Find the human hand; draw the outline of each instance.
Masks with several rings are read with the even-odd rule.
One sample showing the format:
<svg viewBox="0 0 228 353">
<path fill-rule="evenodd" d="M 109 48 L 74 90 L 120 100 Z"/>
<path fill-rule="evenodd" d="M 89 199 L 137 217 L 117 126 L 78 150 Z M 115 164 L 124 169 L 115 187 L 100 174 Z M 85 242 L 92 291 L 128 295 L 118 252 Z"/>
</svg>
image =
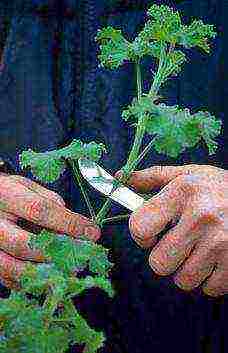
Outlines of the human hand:
<svg viewBox="0 0 228 353">
<path fill-rule="evenodd" d="M 38 251 L 32 250 L 29 246 L 29 241 L 31 233 L 19 227 L 17 224 L 18 219 L 22 218 L 60 234 L 67 234 L 73 237 L 84 234 L 91 240 L 96 241 L 100 238 L 100 230 L 90 220 L 83 216 L 73 212 L 66 208 L 64 201 L 61 196 L 54 192 L 45 188 L 37 183 L 27 178 L 17 175 L 9 175 L 5 173 L 0 173 L 0 269 L 0 278 L 3 284 L 11 288 L 17 288 L 18 279 L 23 271 L 27 260 L 38 262 L 44 262 L 45 260 L 42 254 Z"/>
<path fill-rule="evenodd" d="M 174 280 L 177 286 L 187 291 L 200 286 L 205 294 L 216 297 L 220 295 L 228 293 L 228 172 L 220 168 L 208 165 L 200 165 L 190 164 L 181 166 L 156 166 L 140 171 L 133 172 L 127 184 L 133 186 L 137 191 L 147 192 L 156 187 L 165 186 L 159 193 L 148 201 L 139 209 L 131 215 L 129 222 L 130 231 L 135 242 L 143 248 L 152 248 L 149 258 L 149 263 L 152 269 L 158 274 L 164 276 L 175 273 Z M 157 242 L 157 236 L 170 221 L 180 221 Z"/>
</svg>

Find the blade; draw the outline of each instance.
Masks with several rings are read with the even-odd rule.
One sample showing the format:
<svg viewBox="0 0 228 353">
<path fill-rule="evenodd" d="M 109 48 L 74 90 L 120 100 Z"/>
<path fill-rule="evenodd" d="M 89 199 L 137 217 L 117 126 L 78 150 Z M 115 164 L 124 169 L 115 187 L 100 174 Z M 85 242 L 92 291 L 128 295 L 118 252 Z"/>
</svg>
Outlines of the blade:
<svg viewBox="0 0 228 353">
<path fill-rule="evenodd" d="M 89 161 L 88 159 L 80 158 L 78 161 L 80 171 L 82 175 L 89 183 L 92 186 L 97 190 L 109 197 L 123 206 L 127 208 L 132 211 L 134 211 L 143 205 L 145 199 L 125 186 L 121 186 L 111 194 L 114 179 L 111 174 L 107 172 L 101 167 L 93 161 Z"/>
</svg>

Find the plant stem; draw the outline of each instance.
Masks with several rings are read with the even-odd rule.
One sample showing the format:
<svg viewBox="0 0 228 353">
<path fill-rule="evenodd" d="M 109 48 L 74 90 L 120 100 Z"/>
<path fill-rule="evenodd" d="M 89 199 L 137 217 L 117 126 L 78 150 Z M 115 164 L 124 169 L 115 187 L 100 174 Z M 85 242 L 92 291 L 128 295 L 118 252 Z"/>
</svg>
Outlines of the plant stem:
<svg viewBox="0 0 228 353">
<path fill-rule="evenodd" d="M 164 69 L 165 60 L 166 52 L 166 44 L 164 43 L 165 44 L 161 44 L 161 48 L 159 64 L 158 70 L 154 78 L 154 80 L 149 92 L 149 96 L 150 95 L 158 94 L 157 93 L 161 85 L 163 79 L 162 74 L 163 74 L 162 70 Z"/>
<path fill-rule="evenodd" d="M 135 137 L 132 148 L 129 155 L 128 160 L 125 166 L 125 170 L 126 174 L 128 173 L 129 165 L 136 159 L 140 149 L 145 132 L 144 116 L 141 113 L 137 126 Z M 142 96 L 142 83 L 140 65 L 138 61 L 136 64 L 137 88 L 137 92 L 138 100 L 140 100 Z"/>
<path fill-rule="evenodd" d="M 140 62 L 137 62 L 136 65 L 136 69 L 137 85 L 137 93 L 138 99 L 139 101 L 142 95 L 142 80 L 141 75 Z"/>
<path fill-rule="evenodd" d="M 109 197 L 105 202 L 100 210 L 97 215 L 95 219 L 95 223 L 99 226 L 102 226 L 103 224 L 103 220 L 106 215 L 108 212 L 111 205 L 112 200 Z"/>
<path fill-rule="evenodd" d="M 51 292 L 47 297 L 43 306 L 43 308 L 50 316 L 51 317 L 54 313 L 61 298 L 58 297 Z"/>
<path fill-rule="evenodd" d="M 95 220 L 96 217 L 95 212 L 93 208 L 88 195 L 84 187 L 83 186 L 81 179 L 77 162 L 73 160 L 68 160 L 71 166 L 72 166 L 73 172 L 73 176 L 76 181 L 78 184 L 87 206 L 92 220 Z"/>
<path fill-rule="evenodd" d="M 144 149 L 140 154 L 132 163 L 129 167 L 131 171 L 132 170 L 133 171 L 140 162 L 150 150 L 153 146 L 154 143 L 157 138 L 157 136 L 155 136 Z"/>
<path fill-rule="evenodd" d="M 127 214 L 125 215 L 120 215 L 108 218 L 103 219 L 103 224 L 105 223 L 114 222 L 116 221 L 128 219 L 130 216 L 131 215 Z"/>
<path fill-rule="evenodd" d="M 125 171 L 126 171 L 125 175 L 131 172 L 129 169 L 129 165 L 136 159 L 139 152 L 144 135 L 145 131 L 145 124 L 143 124 L 143 116 L 142 114 L 137 125 L 136 133 L 133 145 L 130 153 L 128 159 L 127 163 L 125 166 Z M 95 219 L 96 224 L 101 225 L 103 224 L 103 220 L 107 213 L 111 205 L 112 200 L 111 199 L 107 199 L 100 211 L 98 213 Z M 136 64 L 137 92 L 138 100 L 141 98 L 142 94 L 142 88 L 140 64 L 138 61 Z M 113 192 L 115 191 L 117 187 L 114 187 L 112 191 Z"/>
<path fill-rule="evenodd" d="M 135 137 L 132 148 L 129 155 L 126 165 L 122 168 L 123 174 L 119 181 L 122 182 L 126 181 L 136 166 L 142 159 L 152 146 L 156 137 L 155 137 L 143 151 L 139 156 L 139 153 L 146 129 L 145 126 L 145 116 L 141 115 L 138 121 L 137 126 Z M 154 93 L 157 93 L 162 82 L 162 73 L 164 62 L 165 64 L 166 46 L 164 42 L 164 45 L 161 45 L 161 50 L 158 70 L 154 78 L 154 80 L 149 92 L 149 95 L 154 95 Z M 102 227 L 104 218 L 109 210 L 111 205 L 112 199 L 107 199 L 100 211 L 98 213 L 95 219 L 95 223 Z M 136 63 L 137 85 L 137 91 L 138 101 L 142 96 L 142 83 L 141 76 L 140 63 L 138 62 Z M 112 192 L 116 190 L 116 188 L 113 188 Z"/>
</svg>

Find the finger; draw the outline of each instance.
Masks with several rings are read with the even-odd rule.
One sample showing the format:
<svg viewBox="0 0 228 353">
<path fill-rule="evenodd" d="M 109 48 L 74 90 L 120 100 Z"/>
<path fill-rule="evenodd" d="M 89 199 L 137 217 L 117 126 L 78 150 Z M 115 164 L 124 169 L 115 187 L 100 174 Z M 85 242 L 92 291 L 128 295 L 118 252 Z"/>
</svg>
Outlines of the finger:
<svg viewBox="0 0 228 353">
<path fill-rule="evenodd" d="M 8 220 L 0 219 L 0 249 L 15 257 L 20 259 L 41 262 L 45 261 L 45 259 L 40 250 L 32 250 L 29 245 L 29 241 L 32 234 L 25 230 L 20 228 L 12 222 Z"/>
<path fill-rule="evenodd" d="M 15 258 L 11 256 L 0 250 L 0 281 L 7 287 L 11 289 L 18 290 L 20 289 L 19 280 L 20 277 L 22 273 L 25 268 L 26 263 L 25 262 Z"/>
<path fill-rule="evenodd" d="M 5 211 L 1 210 L 0 211 L 0 219 L 4 219 L 9 220 L 15 223 L 16 224 L 19 218 L 19 217 L 15 215 Z"/>
<path fill-rule="evenodd" d="M 149 258 L 149 263 L 152 269 L 159 275 L 168 275 L 176 271 L 177 269 L 184 261 L 189 255 L 200 237 L 204 234 L 203 233 L 198 224 L 197 219 L 192 217 L 192 208 L 188 208 L 183 213 L 177 225 L 172 229 L 167 232 L 163 237 L 155 246 L 151 252 Z"/>
<path fill-rule="evenodd" d="M 129 185 L 130 185 L 140 192 L 148 192 L 155 188 L 164 186 L 177 177 L 181 175 L 190 174 L 194 172 L 202 166 L 194 164 L 187 164 L 189 165 L 175 166 L 155 166 L 139 171 L 132 172 L 131 176 L 127 183 Z M 115 174 L 116 179 L 121 176 L 121 170 Z"/>
<path fill-rule="evenodd" d="M 227 254 L 225 254 L 221 263 L 220 260 L 218 264 L 215 268 L 211 275 L 205 282 L 202 286 L 202 291 L 203 289 L 204 294 L 209 295 L 207 296 L 217 297 L 221 295 L 228 294 L 228 258 Z"/>
<path fill-rule="evenodd" d="M 185 290 L 191 290 L 199 286 L 212 272 L 215 266 L 217 257 L 217 253 L 214 246 L 213 246 L 211 237 L 210 236 L 206 237 L 202 237 L 196 245 L 193 251 L 188 259 L 184 263 L 180 270 L 178 270 L 174 278 L 174 282 L 175 282 L 177 286 Z"/>
<path fill-rule="evenodd" d="M 6 211 L 14 214 L 20 217 L 61 234 L 65 233 L 74 237 L 76 237 L 83 234 L 93 241 L 99 240 L 100 234 L 100 230 L 87 218 L 71 211 L 60 205 L 51 199 L 47 199 L 32 191 L 20 183 L 15 183 L 14 179 L 6 178 L 0 189 L 0 196 L 1 202 L 5 204 Z"/>
<path fill-rule="evenodd" d="M 44 187 L 28 178 L 23 177 L 19 175 L 13 175 L 9 177 L 17 182 L 21 182 L 20 183 L 28 188 L 33 191 L 36 192 L 42 196 L 57 202 L 58 203 L 63 206 L 65 206 L 65 202 L 63 198 L 55 192 Z"/>
<path fill-rule="evenodd" d="M 163 188 L 163 190 L 149 200 L 145 202 L 143 206 L 133 213 L 131 215 L 129 221 L 129 227 L 131 234 L 133 238 L 140 246 L 147 247 L 153 246 L 157 240 L 157 236 L 168 223 L 173 219 L 179 217 L 182 213 L 184 206 L 186 202 L 186 195 L 178 177 Z"/>
</svg>

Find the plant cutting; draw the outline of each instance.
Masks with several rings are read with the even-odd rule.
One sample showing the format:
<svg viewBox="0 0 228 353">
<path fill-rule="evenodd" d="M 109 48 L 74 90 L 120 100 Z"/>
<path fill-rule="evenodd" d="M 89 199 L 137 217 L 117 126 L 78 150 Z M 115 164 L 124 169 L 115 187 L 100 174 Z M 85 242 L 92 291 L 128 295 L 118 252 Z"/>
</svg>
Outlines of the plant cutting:
<svg viewBox="0 0 228 353">
<path fill-rule="evenodd" d="M 159 89 L 172 77 L 180 73 L 184 63 L 188 61 L 186 54 L 181 49 L 189 49 L 197 47 L 206 53 L 210 53 L 209 40 L 215 38 L 216 34 L 213 26 L 196 19 L 189 24 L 183 24 L 179 12 L 165 5 L 151 5 L 146 13 L 148 17 L 142 30 L 132 42 L 128 41 L 119 29 L 108 26 L 98 31 L 95 41 L 100 45 L 100 67 L 111 70 L 117 70 L 126 62 L 135 66 L 137 89 L 137 95 L 128 106 L 122 109 L 122 119 L 132 122 L 131 128 L 135 129 L 134 141 L 125 165 L 121 169 L 119 178 L 113 184 L 112 193 L 128 181 L 131 174 L 153 147 L 156 152 L 175 158 L 186 149 L 195 147 L 202 141 L 207 146 L 210 155 L 215 153 L 218 145 L 215 139 L 221 132 L 222 122 L 208 112 L 202 110 L 192 115 L 189 109 L 178 106 L 170 106 L 160 102 L 164 98 L 159 93 Z M 1 330 L 0 352 L 53 353 L 65 352 L 70 344 L 78 343 L 84 345 L 84 353 L 93 353 L 104 345 L 105 338 L 102 332 L 98 332 L 89 327 L 85 320 L 78 312 L 71 301 L 73 297 L 92 287 L 99 287 L 112 297 L 114 293 L 109 276 L 112 265 L 108 258 L 108 250 L 102 246 L 89 241 L 83 235 L 74 240 L 65 235 L 55 234 L 45 229 L 35 237 L 31 237 L 30 246 L 41 249 L 48 261 L 38 265 L 29 264 L 20 279 L 20 288 L 12 291 L 9 298 L 1 301 L 0 306 Z M 108 214 L 111 208 L 111 199 L 107 198 L 102 207 L 98 212 L 93 209 L 87 192 L 82 183 L 78 163 L 80 158 L 97 163 L 106 151 L 105 145 L 93 141 L 85 145 L 81 140 L 74 139 L 67 147 L 41 153 L 30 149 L 20 154 L 20 168 L 30 168 L 33 175 L 40 181 L 48 184 L 57 180 L 65 172 L 66 168 L 70 168 L 86 202 L 93 222 L 102 228 L 107 222 L 119 220 L 125 217 L 121 215 L 114 217 Z M 151 56 L 157 67 L 151 78 L 151 86 L 148 92 L 144 92 L 140 65 L 145 56 Z M 151 136 L 150 142 L 143 147 L 145 135 Z"/>
</svg>

